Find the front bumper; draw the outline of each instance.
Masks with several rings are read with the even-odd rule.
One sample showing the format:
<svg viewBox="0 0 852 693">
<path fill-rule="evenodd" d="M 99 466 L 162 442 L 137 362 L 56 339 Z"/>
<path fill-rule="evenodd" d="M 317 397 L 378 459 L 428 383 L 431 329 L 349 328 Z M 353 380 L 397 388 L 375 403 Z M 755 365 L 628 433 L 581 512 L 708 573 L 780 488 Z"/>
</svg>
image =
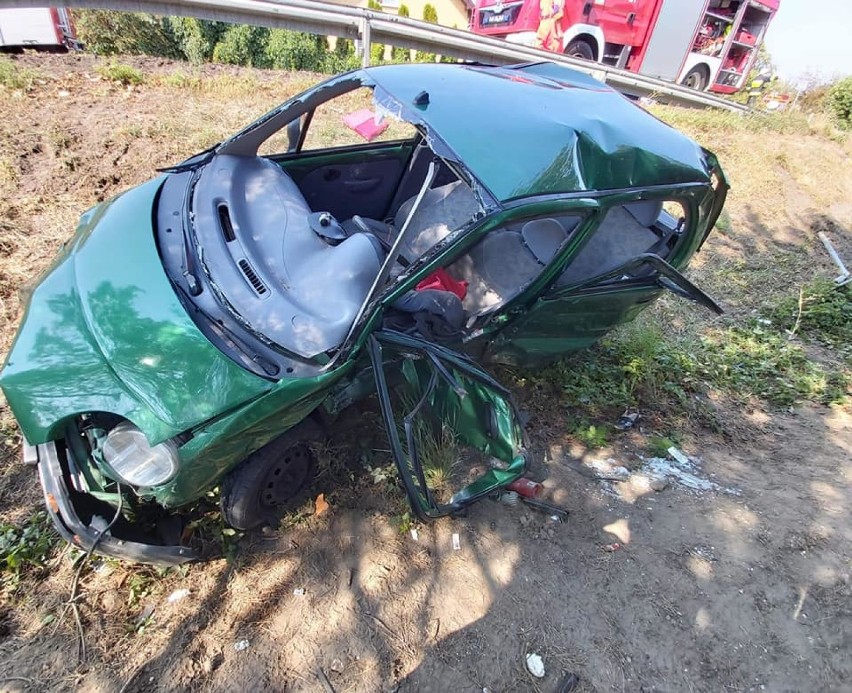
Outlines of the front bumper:
<svg viewBox="0 0 852 693">
<path fill-rule="evenodd" d="M 32 465 L 33 457 L 37 457 L 38 472 L 48 511 L 58 532 L 66 540 L 84 551 L 89 551 L 95 546 L 94 553 L 104 556 L 166 567 L 179 565 L 196 559 L 200 556 L 194 549 L 182 546 L 162 546 L 124 540 L 113 536 L 108 532 L 102 534 L 102 530 L 92 524 L 86 525 L 76 512 L 67 484 L 59 453 L 54 441 L 34 447 L 24 444 L 24 462 Z"/>
</svg>

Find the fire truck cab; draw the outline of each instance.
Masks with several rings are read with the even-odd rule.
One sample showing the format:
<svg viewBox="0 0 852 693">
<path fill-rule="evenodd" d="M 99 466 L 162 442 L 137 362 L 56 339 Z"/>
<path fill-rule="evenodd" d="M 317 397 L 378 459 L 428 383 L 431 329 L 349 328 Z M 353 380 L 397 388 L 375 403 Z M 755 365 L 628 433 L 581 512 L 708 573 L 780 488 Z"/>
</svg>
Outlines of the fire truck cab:
<svg viewBox="0 0 852 693">
<path fill-rule="evenodd" d="M 757 56 L 757 51 L 780 0 L 488 0 L 479 0 L 472 15 L 471 30 L 477 33 L 504 38 L 509 41 L 534 46 L 684 84 L 693 88 L 730 93 L 741 88 Z"/>
</svg>

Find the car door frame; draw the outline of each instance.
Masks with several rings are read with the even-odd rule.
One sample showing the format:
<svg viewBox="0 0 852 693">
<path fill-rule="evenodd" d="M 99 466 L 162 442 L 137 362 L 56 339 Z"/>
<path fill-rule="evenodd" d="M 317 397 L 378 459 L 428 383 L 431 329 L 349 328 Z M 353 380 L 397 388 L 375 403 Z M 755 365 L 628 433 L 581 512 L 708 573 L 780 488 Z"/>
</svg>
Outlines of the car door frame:
<svg viewBox="0 0 852 693">
<path fill-rule="evenodd" d="M 384 423 L 393 457 L 413 512 L 420 519 L 425 521 L 456 513 L 473 503 L 506 487 L 525 473 L 529 463 L 529 440 L 522 424 L 521 415 L 510 392 L 464 355 L 420 338 L 388 330 L 379 330 L 369 335 L 368 348 Z M 508 443 L 497 439 L 497 432 L 512 438 L 512 460 L 501 459 L 507 467 L 492 466 L 483 475 L 454 494 L 448 503 L 438 503 L 431 494 L 412 434 L 412 420 L 434 392 L 438 382 L 443 381 L 461 399 L 472 394 L 453 375 L 453 371 L 459 372 L 472 381 L 492 398 L 504 402 L 502 416 L 493 409 L 484 412 L 477 409 L 479 424 L 470 432 L 454 430 L 456 435 L 495 441 L 485 452 L 495 454 Z M 400 436 L 400 427 L 394 409 L 386 372 L 388 356 L 424 359 L 432 369 L 427 391 L 419 393 L 417 404 L 402 421 L 407 441 L 404 449 Z M 442 418 L 442 424 L 455 425 Z"/>
</svg>

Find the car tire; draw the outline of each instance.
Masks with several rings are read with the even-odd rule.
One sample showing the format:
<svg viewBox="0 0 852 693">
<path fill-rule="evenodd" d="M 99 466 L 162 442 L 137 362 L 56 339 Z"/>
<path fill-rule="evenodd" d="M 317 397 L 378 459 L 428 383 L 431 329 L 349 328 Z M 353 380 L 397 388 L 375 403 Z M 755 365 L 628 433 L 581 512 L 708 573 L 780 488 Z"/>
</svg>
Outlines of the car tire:
<svg viewBox="0 0 852 693">
<path fill-rule="evenodd" d="M 591 61 L 595 60 L 594 51 L 587 41 L 579 39 L 569 43 L 564 50 L 564 54 L 568 56 Z"/>
<path fill-rule="evenodd" d="M 288 507 L 293 507 L 300 499 L 300 495 L 312 482 L 316 469 L 316 458 L 310 446 L 325 439 L 321 427 L 311 419 L 307 419 L 253 453 L 225 476 L 222 483 L 220 505 L 225 523 L 238 530 L 249 530 L 265 524 L 275 524 Z"/>
<path fill-rule="evenodd" d="M 709 75 L 706 68 L 702 65 L 698 65 L 694 67 L 686 74 L 680 84 L 696 91 L 704 91 L 708 84 L 709 80 Z"/>
</svg>

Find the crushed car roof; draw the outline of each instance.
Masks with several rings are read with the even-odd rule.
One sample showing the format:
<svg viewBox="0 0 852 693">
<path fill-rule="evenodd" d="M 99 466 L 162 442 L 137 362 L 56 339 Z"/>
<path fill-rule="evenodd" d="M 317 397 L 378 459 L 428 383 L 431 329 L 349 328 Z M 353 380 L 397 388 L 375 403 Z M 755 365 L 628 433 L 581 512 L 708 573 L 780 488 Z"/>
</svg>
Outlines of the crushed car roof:
<svg viewBox="0 0 852 693">
<path fill-rule="evenodd" d="M 379 66 L 363 70 L 377 84 L 377 101 L 383 102 L 382 91 L 402 107 L 402 117 L 430 128 L 497 199 L 502 201 L 538 194 L 565 193 L 687 183 L 709 183 L 710 177 L 702 150 L 696 143 L 651 115 L 614 90 L 584 74 L 555 63 L 546 62 L 505 67 L 441 64 Z"/>
</svg>

